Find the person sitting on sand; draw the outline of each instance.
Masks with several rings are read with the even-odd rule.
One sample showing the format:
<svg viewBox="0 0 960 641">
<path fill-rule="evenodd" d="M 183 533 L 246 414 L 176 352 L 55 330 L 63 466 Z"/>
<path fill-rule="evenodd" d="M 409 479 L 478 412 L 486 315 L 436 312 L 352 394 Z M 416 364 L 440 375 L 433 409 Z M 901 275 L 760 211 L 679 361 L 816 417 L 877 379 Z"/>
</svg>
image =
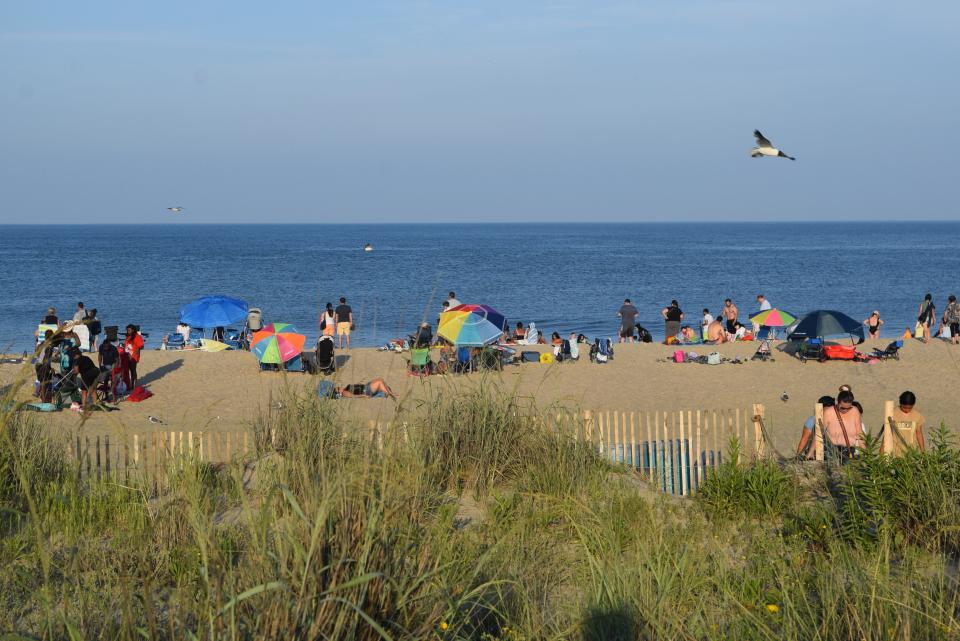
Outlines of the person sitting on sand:
<svg viewBox="0 0 960 641">
<path fill-rule="evenodd" d="M 365 384 L 355 384 L 334 388 L 334 393 L 336 398 L 381 398 L 388 397 L 393 399 L 397 398 L 395 394 L 382 378 L 376 378 Z"/>
<path fill-rule="evenodd" d="M 419 326 L 415 332 L 409 338 L 409 343 L 412 348 L 427 348 L 432 344 L 433 340 L 432 328 L 428 322 L 424 321 Z"/>
<path fill-rule="evenodd" d="M 692 344 L 701 342 L 693 328 L 688 325 L 685 325 L 681 327 L 679 335 L 680 339 L 679 342 L 683 344 Z"/>
<path fill-rule="evenodd" d="M 904 391 L 899 397 L 897 409 L 895 408 L 891 418 L 893 426 L 885 425 L 884 429 L 893 429 L 892 449 L 888 453 L 895 456 L 904 454 L 908 448 L 915 447 L 921 451 L 925 451 L 925 443 L 923 434 L 924 418 L 922 414 L 914 409 L 916 402 L 916 397 L 911 391 Z"/>
<path fill-rule="evenodd" d="M 876 310 L 867 318 L 862 323 L 868 328 L 868 338 L 873 339 L 879 338 L 880 334 L 880 328 L 884 323 L 884 321 L 880 319 L 880 312 Z"/>
<path fill-rule="evenodd" d="M 824 411 L 823 416 L 823 425 L 825 434 L 838 457 L 842 459 L 850 459 L 855 457 L 857 449 L 863 446 L 863 435 L 862 414 L 855 404 L 854 394 L 850 391 L 846 390 L 839 393 L 834 406 Z"/>
<path fill-rule="evenodd" d="M 555 346 L 562 345 L 563 340 L 558 332 L 554 331 L 551 335 L 551 344 Z"/>
<path fill-rule="evenodd" d="M 730 340 L 724 326 L 724 323 L 717 319 L 712 321 L 706 330 L 706 341 L 717 344 L 721 344 Z"/>
<path fill-rule="evenodd" d="M 798 458 L 805 459 L 813 458 L 813 453 L 811 452 L 816 423 L 816 419 L 815 415 L 811 415 L 806 420 L 803 426 L 800 442 L 797 447 L 797 454 Z M 826 409 L 834 406 L 834 398 L 830 396 L 823 396 L 818 399 L 817 403 L 822 405 Z"/>
<path fill-rule="evenodd" d="M 517 322 L 516 325 L 513 336 L 515 342 L 519 342 L 525 339 L 526 335 L 526 331 L 524 327 L 522 322 Z"/>
</svg>

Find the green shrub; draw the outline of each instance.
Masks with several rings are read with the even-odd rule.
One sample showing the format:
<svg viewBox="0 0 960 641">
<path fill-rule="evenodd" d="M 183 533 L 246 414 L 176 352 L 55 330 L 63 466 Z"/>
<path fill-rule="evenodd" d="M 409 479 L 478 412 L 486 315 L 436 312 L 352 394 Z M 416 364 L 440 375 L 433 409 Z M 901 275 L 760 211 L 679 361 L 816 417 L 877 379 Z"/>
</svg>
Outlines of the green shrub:
<svg viewBox="0 0 960 641">
<path fill-rule="evenodd" d="M 708 516 L 729 517 L 744 515 L 755 517 L 771 516 L 787 511 L 792 505 L 797 493 L 796 480 L 776 464 L 765 459 L 744 464 L 738 463 L 740 448 L 737 439 L 732 439 L 730 449 L 730 456 L 715 472 L 708 475 L 697 495 L 697 501 Z"/>
</svg>

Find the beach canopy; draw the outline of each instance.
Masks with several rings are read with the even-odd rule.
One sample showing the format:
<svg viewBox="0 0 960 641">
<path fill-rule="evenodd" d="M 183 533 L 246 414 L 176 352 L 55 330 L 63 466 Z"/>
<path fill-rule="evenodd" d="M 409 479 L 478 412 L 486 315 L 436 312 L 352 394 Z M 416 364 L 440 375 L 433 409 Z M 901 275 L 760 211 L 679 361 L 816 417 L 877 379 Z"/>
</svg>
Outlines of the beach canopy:
<svg viewBox="0 0 960 641">
<path fill-rule="evenodd" d="M 461 304 L 441 314 L 437 331 L 439 336 L 458 346 L 479 347 L 494 343 L 506 328 L 507 321 L 503 315 L 488 305 Z"/>
<path fill-rule="evenodd" d="M 786 327 L 796 322 L 797 318 L 786 312 L 776 308 L 772 308 L 758 313 L 750 317 L 751 322 L 762 326 L 771 327 Z"/>
<path fill-rule="evenodd" d="M 251 339 L 251 351 L 261 363 L 272 364 L 279 364 L 284 363 L 300 355 L 304 346 L 306 337 L 297 330 L 293 325 L 286 323 L 271 323 L 261 330 L 254 333 Z"/>
<path fill-rule="evenodd" d="M 246 320 L 249 305 L 243 300 L 218 295 L 216 296 L 204 296 L 180 308 L 180 321 L 192 327 L 203 328 L 210 328 L 219 327 Z"/>
<path fill-rule="evenodd" d="M 819 337 L 845 335 L 856 335 L 863 339 L 863 326 L 857 321 L 843 313 L 832 310 L 817 310 L 803 315 L 794 325 L 789 327 L 789 332 L 803 334 L 810 337 Z"/>
</svg>

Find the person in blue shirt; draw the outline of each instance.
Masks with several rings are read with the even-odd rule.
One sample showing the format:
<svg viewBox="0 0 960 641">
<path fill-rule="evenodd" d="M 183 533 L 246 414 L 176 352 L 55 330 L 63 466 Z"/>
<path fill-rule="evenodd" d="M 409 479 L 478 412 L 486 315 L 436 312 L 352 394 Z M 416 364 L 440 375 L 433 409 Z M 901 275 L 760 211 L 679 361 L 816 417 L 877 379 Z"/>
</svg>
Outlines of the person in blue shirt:
<svg viewBox="0 0 960 641">
<path fill-rule="evenodd" d="M 800 441 L 797 448 L 797 458 L 806 459 L 812 458 L 811 447 L 813 440 L 813 436 L 815 432 L 816 420 L 815 415 L 810 415 L 804 423 Z M 832 407 L 835 402 L 834 398 L 830 396 L 821 396 L 817 402 L 825 407 Z"/>
</svg>

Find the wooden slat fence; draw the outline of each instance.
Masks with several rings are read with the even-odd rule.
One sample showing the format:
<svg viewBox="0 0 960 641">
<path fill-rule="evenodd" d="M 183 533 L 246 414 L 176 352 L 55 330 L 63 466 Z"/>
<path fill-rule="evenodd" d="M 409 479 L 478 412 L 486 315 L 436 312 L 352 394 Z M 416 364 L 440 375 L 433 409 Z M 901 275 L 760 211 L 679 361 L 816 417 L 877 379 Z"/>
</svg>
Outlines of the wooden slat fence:
<svg viewBox="0 0 960 641">
<path fill-rule="evenodd" d="M 599 454 L 613 462 L 637 469 L 649 477 L 662 491 L 681 496 L 694 494 L 710 473 L 731 456 L 730 445 L 734 437 L 739 443 L 739 462 L 764 456 L 766 448 L 761 423 L 765 414 L 764 405 L 756 404 L 748 409 L 645 411 L 586 411 L 579 415 L 559 413 L 548 423 L 551 429 L 567 433 L 577 440 L 589 442 Z"/>
<path fill-rule="evenodd" d="M 224 463 L 248 456 L 254 452 L 254 435 L 251 431 L 228 430 L 186 431 L 180 430 L 137 432 L 123 435 L 109 434 L 84 435 L 80 434 L 71 436 L 67 444 L 70 459 L 76 463 L 80 474 L 100 477 L 120 477 L 135 473 L 144 473 L 150 476 L 161 476 L 167 472 L 171 464 L 182 466 L 185 461 L 212 463 Z M 269 438 L 274 439 L 275 434 L 271 433 Z"/>
</svg>

